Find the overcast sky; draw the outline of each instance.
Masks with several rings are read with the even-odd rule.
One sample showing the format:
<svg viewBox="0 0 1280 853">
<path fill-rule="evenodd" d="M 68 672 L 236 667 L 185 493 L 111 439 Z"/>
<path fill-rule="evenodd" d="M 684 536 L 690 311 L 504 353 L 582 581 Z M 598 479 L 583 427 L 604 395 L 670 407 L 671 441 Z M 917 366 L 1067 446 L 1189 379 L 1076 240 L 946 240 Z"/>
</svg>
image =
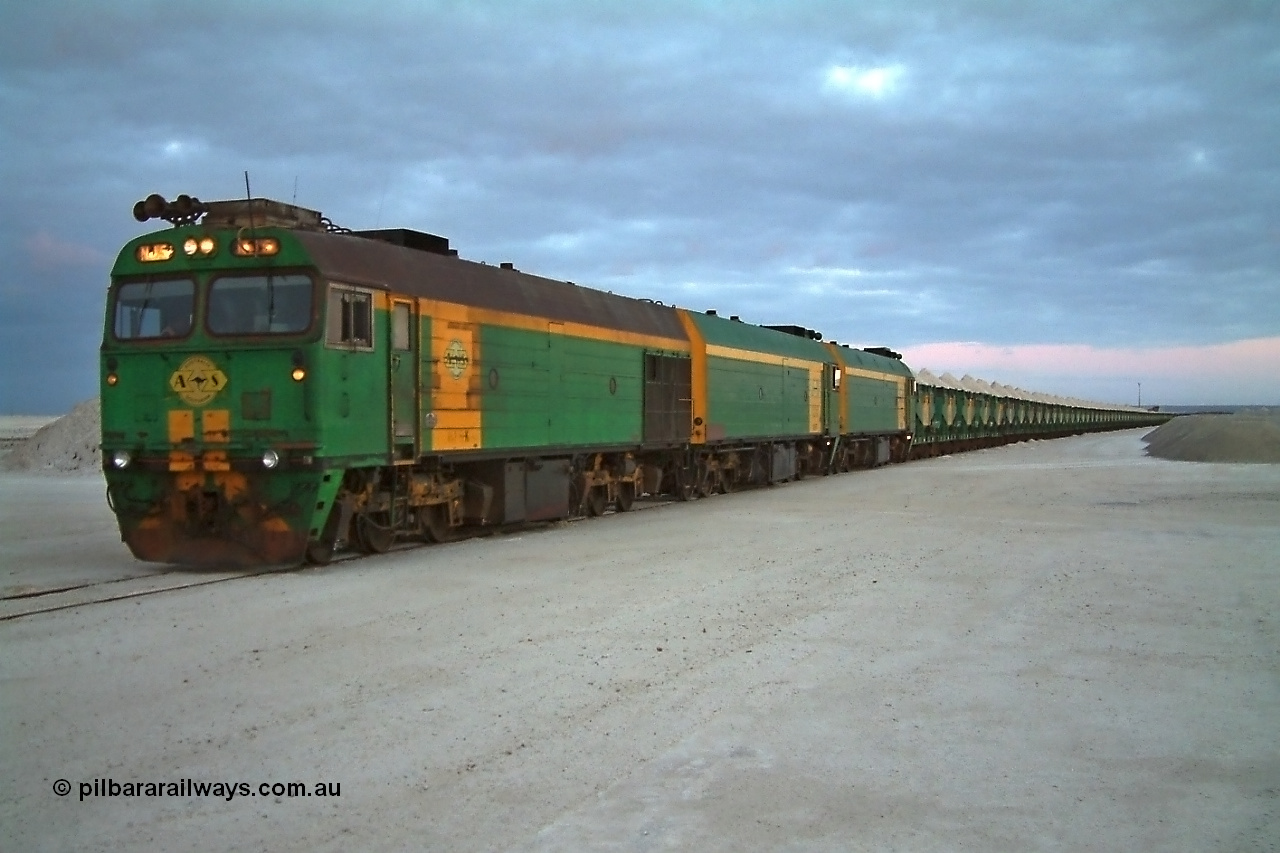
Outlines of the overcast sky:
<svg viewBox="0 0 1280 853">
<path fill-rule="evenodd" d="M 1280 403 L 1280 2 L 1117 2 L 585 2 L 77 2 L 5 3 L 0 14 L 0 246 L 9 262 L 0 274 L 0 413 L 58 413 L 97 393 L 97 355 L 108 270 L 122 242 L 148 229 L 132 220 L 131 205 L 148 194 L 242 197 L 248 169 L 254 195 L 297 201 L 350 228 L 409 227 L 446 235 L 464 256 L 756 322 L 804 324 L 845 343 L 893 346 L 915 367 L 1117 402 L 1148 403 Z"/>
</svg>

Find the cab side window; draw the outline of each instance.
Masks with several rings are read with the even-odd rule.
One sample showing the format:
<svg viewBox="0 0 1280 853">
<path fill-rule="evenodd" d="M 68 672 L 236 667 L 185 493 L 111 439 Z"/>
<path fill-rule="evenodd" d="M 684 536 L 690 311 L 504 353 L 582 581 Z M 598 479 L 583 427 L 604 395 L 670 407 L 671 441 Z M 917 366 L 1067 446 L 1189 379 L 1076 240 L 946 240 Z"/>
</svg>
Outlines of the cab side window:
<svg viewBox="0 0 1280 853">
<path fill-rule="evenodd" d="M 331 345 L 360 349 L 373 349 L 373 296 L 371 292 L 331 284 L 328 303 L 327 342 Z"/>
</svg>

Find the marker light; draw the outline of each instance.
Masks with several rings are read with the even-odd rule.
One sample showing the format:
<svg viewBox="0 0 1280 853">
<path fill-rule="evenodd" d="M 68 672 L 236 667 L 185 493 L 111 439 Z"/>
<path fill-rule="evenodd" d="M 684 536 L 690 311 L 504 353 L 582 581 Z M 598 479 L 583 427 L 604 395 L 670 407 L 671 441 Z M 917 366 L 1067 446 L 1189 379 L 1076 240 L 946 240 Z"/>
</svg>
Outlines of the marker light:
<svg viewBox="0 0 1280 853">
<path fill-rule="evenodd" d="M 107 373 L 105 380 L 107 385 L 114 387 L 118 382 L 118 378 L 117 374 L 113 373 Z"/>
<path fill-rule="evenodd" d="M 305 378 L 306 372 L 304 368 L 300 367 L 295 367 L 291 373 L 291 378 L 295 381 L 300 382 Z"/>
<path fill-rule="evenodd" d="M 143 263 L 168 261 L 174 254 L 174 247 L 172 243 L 162 242 L 163 243 L 145 244 L 137 246 L 135 257 L 138 261 Z"/>
<path fill-rule="evenodd" d="M 275 238 L 269 237 L 251 238 L 241 237 L 234 241 L 232 248 L 234 254 L 238 256 L 269 256 L 279 254 L 279 241 Z"/>
<path fill-rule="evenodd" d="M 262 453 L 262 463 L 265 469 L 275 469 L 279 463 L 279 454 L 270 448 Z"/>
<path fill-rule="evenodd" d="M 128 467 L 131 462 L 131 456 L 129 452 L 124 450 L 117 450 L 112 453 L 111 460 L 112 464 L 115 468 L 123 470 Z"/>
</svg>

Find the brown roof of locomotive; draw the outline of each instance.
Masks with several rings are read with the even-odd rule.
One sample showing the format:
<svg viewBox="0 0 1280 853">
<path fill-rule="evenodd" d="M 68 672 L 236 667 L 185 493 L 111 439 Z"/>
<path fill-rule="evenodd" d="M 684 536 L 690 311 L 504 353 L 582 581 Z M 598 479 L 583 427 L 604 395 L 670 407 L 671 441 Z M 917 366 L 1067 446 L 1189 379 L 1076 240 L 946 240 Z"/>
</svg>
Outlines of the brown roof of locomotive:
<svg viewBox="0 0 1280 853">
<path fill-rule="evenodd" d="M 686 334 L 674 310 L 663 305 L 525 273 L 510 267 L 493 266 L 434 252 L 402 247 L 375 239 L 348 234 L 298 230 L 293 235 L 306 247 L 325 276 L 342 282 L 388 288 L 399 293 L 466 305 L 685 341 Z"/>
</svg>

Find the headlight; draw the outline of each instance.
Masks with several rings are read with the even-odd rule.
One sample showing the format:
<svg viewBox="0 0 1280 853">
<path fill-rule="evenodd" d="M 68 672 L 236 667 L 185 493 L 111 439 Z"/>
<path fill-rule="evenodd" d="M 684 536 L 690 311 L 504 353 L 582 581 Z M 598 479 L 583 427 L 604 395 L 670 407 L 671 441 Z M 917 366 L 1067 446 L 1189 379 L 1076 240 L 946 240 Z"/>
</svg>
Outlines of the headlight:
<svg viewBox="0 0 1280 853">
<path fill-rule="evenodd" d="M 122 450 L 117 450 L 112 453 L 111 458 L 111 462 L 114 467 L 118 469 L 124 469 L 128 467 L 131 462 L 131 455 L 128 451 Z"/>
<path fill-rule="evenodd" d="M 187 238 L 183 244 L 183 250 L 186 255 L 191 256 L 199 256 L 203 257 L 211 255 L 215 252 L 217 245 L 213 237 L 209 236 L 203 236 L 197 237 L 193 236 Z"/>
<path fill-rule="evenodd" d="M 262 453 L 262 463 L 265 469 L 273 469 L 277 467 L 279 463 L 279 454 L 270 448 Z"/>
</svg>

